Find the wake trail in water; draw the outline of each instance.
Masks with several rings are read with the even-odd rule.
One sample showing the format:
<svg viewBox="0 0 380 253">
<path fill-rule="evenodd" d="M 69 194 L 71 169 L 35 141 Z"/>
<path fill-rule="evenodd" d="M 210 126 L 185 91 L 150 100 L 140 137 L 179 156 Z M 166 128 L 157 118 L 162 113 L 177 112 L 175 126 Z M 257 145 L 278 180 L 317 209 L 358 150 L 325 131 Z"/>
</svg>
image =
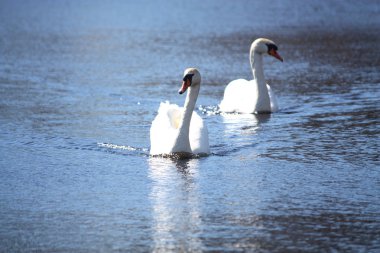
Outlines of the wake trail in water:
<svg viewBox="0 0 380 253">
<path fill-rule="evenodd" d="M 125 155 L 124 151 L 130 152 L 130 155 L 135 154 L 133 155 L 138 155 L 149 156 L 149 149 L 147 148 L 142 148 L 134 147 L 126 145 L 122 145 L 107 143 L 97 143 L 97 147 L 98 147 L 102 150 L 113 153 L 120 153 L 117 151 L 123 151 L 123 155 L 124 153 Z"/>
</svg>

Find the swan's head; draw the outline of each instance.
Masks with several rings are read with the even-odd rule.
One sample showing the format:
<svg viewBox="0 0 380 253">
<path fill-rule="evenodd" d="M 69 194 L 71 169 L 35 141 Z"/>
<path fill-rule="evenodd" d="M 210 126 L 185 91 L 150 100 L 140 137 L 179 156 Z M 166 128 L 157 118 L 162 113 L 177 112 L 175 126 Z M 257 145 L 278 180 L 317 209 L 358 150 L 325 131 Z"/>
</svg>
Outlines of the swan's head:
<svg viewBox="0 0 380 253">
<path fill-rule="evenodd" d="M 283 62 L 283 58 L 279 55 L 277 51 L 278 49 L 277 45 L 272 41 L 268 39 L 263 38 L 259 38 L 254 41 L 251 46 L 251 54 L 254 52 L 262 54 L 269 54 L 269 55 L 274 57 L 282 62 Z"/>
<path fill-rule="evenodd" d="M 193 87 L 199 85 L 201 81 L 201 76 L 199 72 L 196 68 L 187 68 L 184 72 L 183 78 L 183 82 L 180 91 L 179 89 L 179 94 L 183 94 L 189 87 Z"/>
</svg>

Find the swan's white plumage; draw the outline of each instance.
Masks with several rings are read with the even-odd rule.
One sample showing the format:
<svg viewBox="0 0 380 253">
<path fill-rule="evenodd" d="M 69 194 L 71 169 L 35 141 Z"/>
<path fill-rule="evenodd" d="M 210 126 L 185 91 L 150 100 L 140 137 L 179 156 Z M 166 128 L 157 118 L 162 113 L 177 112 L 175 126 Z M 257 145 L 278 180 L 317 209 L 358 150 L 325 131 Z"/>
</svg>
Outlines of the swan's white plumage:
<svg viewBox="0 0 380 253">
<path fill-rule="evenodd" d="M 221 111 L 227 112 L 252 113 L 256 111 L 256 101 L 258 100 L 257 83 L 253 80 L 237 79 L 230 82 L 225 89 L 224 97 L 219 106 Z M 278 110 L 278 105 L 276 96 L 273 90 L 267 83 L 266 85 L 270 99 L 271 112 L 274 112 Z"/>
<path fill-rule="evenodd" d="M 199 93 L 201 77 L 197 69 L 193 68 L 185 69 L 184 78 L 184 82 L 179 94 L 182 94 L 186 89 L 188 90 L 184 108 L 174 104 L 170 104 L 169 102 L 161 103 L 156 116 L 151 125 L 150 134 L 151 147 L 150 152 L 151 155 L 178 155 L 186 157 L 193 154 L 198 155 L 204 155 L 210 153 L 207 128 L 202 119 L 194 110 L 195 104 Z M 184 88 L 186 84 L 188 88 Z"/>
<path fill-rule="evenodd" d="M 270 86 L 269 84 L 266 84 L 268 91 L 268 92 L 270 99 L 271 112 L 275 112 L 278 111 L 279 107 L 278 105 L 277 98 L 274 91 L 273 90 Z"/>
<path fill-rule="evenodd" d="M 269 54 L 268 45 L 275 46 L 276 49 L 271 55 L 282 61 L 282 58 L 277 53 L 277 48 L 274 43 L 275 42 L 261 38 L 254 41 L 251 46 L 250 57 L 251 66 L 254 78 L 253 80 L 237 79 L 232 81 L 226 86 L 223 99 L 219 106 L 222 112 L 254 113 L 269 112 L 274 112 L 278 110 L 278 106 L 277 99 L 273 91 L 269 85 L 265 83 L 263 68 L 263 55 Z"/>
<path fill-rule="evenodd" d="M 170 104 L 168 101 L 160 104 L 157 115 L 153 121 L 150 129 L 151 147 L 150 154 L 153 155 L 168 154 L 172 153 L 172 149 L 178 135 L 179 129 L 179 123 L 181 120 L 184 110 L 184 108 L 174 104 Z M 193 112 L 190 125 L 189 138 L 192 154 L 210 154 L 208 136 L 208 130 L 201 117 L 195 112 Z"/>
</svg>

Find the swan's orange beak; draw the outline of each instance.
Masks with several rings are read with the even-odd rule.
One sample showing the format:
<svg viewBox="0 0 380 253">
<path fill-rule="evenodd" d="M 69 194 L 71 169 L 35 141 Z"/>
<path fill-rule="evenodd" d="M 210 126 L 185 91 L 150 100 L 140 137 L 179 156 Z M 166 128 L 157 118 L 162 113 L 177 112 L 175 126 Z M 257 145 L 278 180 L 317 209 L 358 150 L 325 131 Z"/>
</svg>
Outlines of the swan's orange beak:
<svg viewBox="0 0 380 253">
<path fill-rule="evenodd" d="M 183 81 L 182 85 L 179 91 L 178 90 L 179 94 L 183 94 L 188 88 L 189 86 L 190 88 L 191 82 L 190 80 L 186 79 L 187 80 Z"/>
<path fill-rule="evenodd" d="M 276 50 L 272 49 L 267 53 L 270 55 L 276 58 L 282 62 L 283 62 L 283 58 L 278 54 Z"/>
</svg>

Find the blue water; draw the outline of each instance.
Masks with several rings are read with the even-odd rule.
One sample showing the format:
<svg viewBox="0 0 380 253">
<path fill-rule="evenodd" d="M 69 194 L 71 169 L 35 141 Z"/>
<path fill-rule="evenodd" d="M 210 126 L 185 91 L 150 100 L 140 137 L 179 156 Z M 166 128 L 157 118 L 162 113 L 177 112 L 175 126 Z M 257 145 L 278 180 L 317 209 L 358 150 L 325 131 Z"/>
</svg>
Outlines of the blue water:
<svg viewBox="0 0 380 253">
<path fill-rule="evenodd" d="M 380 42 L 380 4 L 376 1 L 273 1 L 269 2 L 243 1 L 158 1 L 0 1 L 0 252 L 380 252 L 380 119 L 380 57 L 377 49 Z M 176 160 L 149 157 L 149 130 L 160 102 L 167 100 L 182 105 L 185 99 L 177 93 L 184 69 L 191 66 L 199 68 L 202 75 L 202 87 L 196 107 L 208 127 L 212 155 L 200 159 Z M 283 63 L 267 57 L 264 66 L 266 78 L 277 94 L 281 110 L 271 115 L 222 115 L 216 110 L 228 81 L 240 78 L 251 79 L 248 55 L 250 44 L 256 37 L 268 37 L 278 44 Z"/>
</svg>

